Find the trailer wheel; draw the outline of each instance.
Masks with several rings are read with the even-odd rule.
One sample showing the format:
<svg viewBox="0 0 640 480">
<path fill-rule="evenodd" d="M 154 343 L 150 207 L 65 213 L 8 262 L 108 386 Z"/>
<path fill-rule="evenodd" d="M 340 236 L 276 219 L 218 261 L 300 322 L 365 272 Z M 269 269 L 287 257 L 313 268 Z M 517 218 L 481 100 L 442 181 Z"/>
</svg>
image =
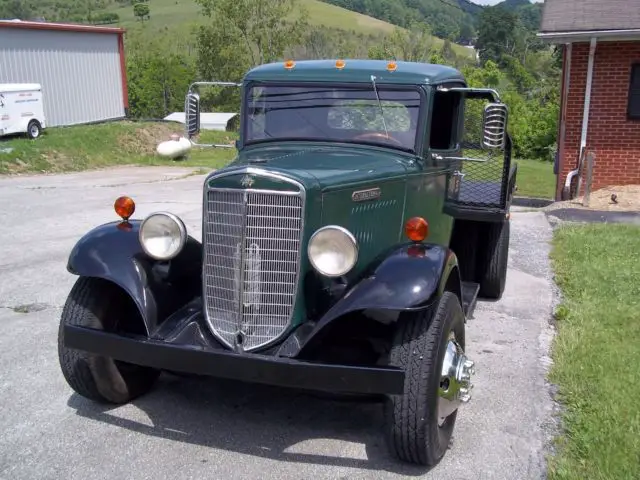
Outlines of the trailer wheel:
<svg viewBox="0 0 640 480">
<path fill-rule="evenodd" d="M 481 259 L 482 263 L 479 273 L 479 281 L 480 285 L 479 296 L 490 299 L 501 299 L 506 283 L 510 234 L 510 220 L 502 222 L 487 224 L 487 234 L 484 252 Z"/>
<path fill-rule="evenodd" d="M 28 125 L 27 128 L 27 136 L 32 139 L 35 139 L 39 137 L 41 133 L 41 124 L 36 120 L 31 120 Z"/>
<path fill-rule="evenodd" d="M 400 319 L 392 344 L 388 364 L 402 368 L 405 372 L 404 394 L 387 396 L 384 407 L 385 434 L 391 454 L 402 461 L 431 467 L 440 461 L 449 446 L 457 416 L 458 407 L 470 399 L 470 377 L 473 373 L 473 363 L 464 355 L 465 337 L 464 313 L 457 296 L 450 292 L 445 292 L 438 303 L 431 308 Z"/>
<path fill-rule="evenodd" d="M 115 332 L 118 326 L 118 320 L 128 315 L 138 314 L 130 309 L 132 303 L 113 283 L 95 278 L 80 277 L 72 289 L 62 311 L 58 337 L 58 350 L 60 366 L 65 379 L 71 388 L 80 395 L 98 402 L 124 404 L 150 390 L 160 374 L 158 370 L 117 361 L 111 358 L 69 348 L 64 345 L 64 325 L 73 325 Z"/>
</svg>

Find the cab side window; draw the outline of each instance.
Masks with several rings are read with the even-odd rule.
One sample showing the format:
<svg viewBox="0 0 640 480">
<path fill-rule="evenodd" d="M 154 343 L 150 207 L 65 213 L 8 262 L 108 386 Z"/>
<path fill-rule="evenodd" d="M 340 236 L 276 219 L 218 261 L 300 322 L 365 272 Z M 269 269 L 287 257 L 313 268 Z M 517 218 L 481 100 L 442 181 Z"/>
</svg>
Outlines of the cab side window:
<svg viewBox="0 0 640 480">
<path fill-rule="evenodd" d="M 441 92 L 439 91 L 435 93 L 434 100 L 430 131 L 430 148 L 436 150 L 447 150 L 454 149 L 459 140 L 458 127 L 460 115 L 462 97 L 460 92 Z"/>
</svg>

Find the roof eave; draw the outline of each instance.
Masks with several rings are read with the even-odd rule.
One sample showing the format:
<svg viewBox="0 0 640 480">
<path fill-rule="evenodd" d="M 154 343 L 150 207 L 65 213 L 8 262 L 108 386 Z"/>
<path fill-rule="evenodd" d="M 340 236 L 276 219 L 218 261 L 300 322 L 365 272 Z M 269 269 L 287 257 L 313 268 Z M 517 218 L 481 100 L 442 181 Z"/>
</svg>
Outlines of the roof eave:
<svg viewBox="0 0 640 480">
<path fill-rule="evenodd" d="M 596 38 L 600 41 L 631 40 L 640 40 L 640 29 L 628 29 L 624 30 L 604 30 L 582 31 L 548 32 L 539 32 L 536 36 L 551 43 L 571 43 L 588 41 L 592 38 Z"/>
</svg>

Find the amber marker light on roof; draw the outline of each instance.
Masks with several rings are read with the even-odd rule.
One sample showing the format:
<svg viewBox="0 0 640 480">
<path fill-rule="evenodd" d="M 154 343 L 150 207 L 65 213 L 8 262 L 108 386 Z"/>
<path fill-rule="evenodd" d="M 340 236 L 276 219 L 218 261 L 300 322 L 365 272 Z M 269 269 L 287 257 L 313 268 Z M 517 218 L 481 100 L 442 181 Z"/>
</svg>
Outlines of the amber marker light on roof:
<svg viewBox="0 0 640 480">
<path fill-rule="evenodd" d="M 335 64 L 336 68 L 340 70 L 344 68 L 345 68 L 346 64 L 344 60 L 337 60 Z"/>
<path fill-rule="evenodd" d="M 387 65 L 387 70 L 391 72 L 393 72 L 397 70 L 397 63 L 394 61 L 389 61 Z"/>
<path fill-rule="evenodd" d="M 121 217 L 123 221 L 127 221 L 131 217 L 135 211 L 135 204 L 133 200 L 129 197 L 125 196 L 120 196 L 122 197 L 117 198 L 114 204 L 114 208 L 117 215 Z"/>
<path fill-rule="evenodd" d="M 288 60 L 284 62 L 284 67 L 289 70 L 293 69 L 295 65 L 295 61 L 291 60 Z"/>
<path fill-rule="evenodd" d="M 428 235 L 428 224 L 426 220 L 420 217 L 413 217 L 406 222 L 405 227 L 405 233 L 408 238 L 413 241 L 418 242 L 423 241 Z"/>
</svg>

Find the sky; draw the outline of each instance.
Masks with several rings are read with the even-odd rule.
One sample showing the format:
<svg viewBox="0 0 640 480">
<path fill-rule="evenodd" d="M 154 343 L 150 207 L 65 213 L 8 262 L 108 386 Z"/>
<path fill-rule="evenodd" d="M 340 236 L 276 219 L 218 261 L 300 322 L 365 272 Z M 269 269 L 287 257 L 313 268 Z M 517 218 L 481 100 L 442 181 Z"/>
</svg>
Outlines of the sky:
<svg viewBox="0 0 640 480">
<path fill-rule="evenodd" d="M 502 1 L 503 0 L 470 0 L 474 3 L 475 3 L 483 5 L 493 5 Z M 542 1 L 543 0 L 531 0 L 535 3 Z"/>
</svg>

